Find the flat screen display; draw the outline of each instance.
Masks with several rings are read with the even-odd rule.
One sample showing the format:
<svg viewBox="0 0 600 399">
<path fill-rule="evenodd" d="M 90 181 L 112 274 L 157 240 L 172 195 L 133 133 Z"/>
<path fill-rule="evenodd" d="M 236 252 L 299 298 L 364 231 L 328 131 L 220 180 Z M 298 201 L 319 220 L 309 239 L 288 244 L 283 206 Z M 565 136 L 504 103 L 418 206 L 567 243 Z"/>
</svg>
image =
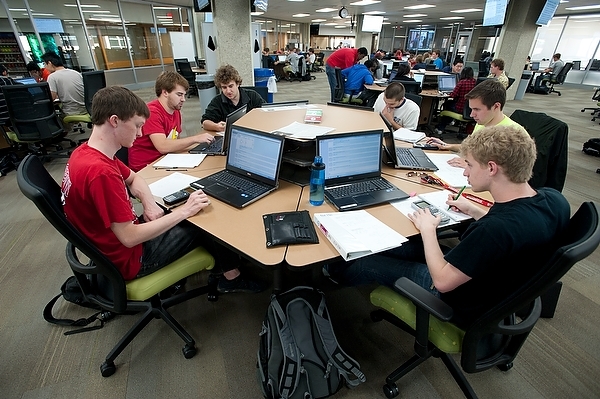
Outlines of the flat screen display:
<svg viewBox="0 0 600 399">
<path fill-rule="evenodd" d="M 547 0 L 536 22 L 537 25 L 545 25 L 549 24 L 555 13 L 560 3 L 560 0 Z"/>
<path fill-rule="evenodd" d="M 508 0 L 486 0 L 483 19 L 483 26 L 500 26 L 504 24 L 504 22 Z"/>
<path fill-rule="evenodd" d="M 194 10 L 197 12 L 212 12 L 211 7 L 210 0 L 194 0 Z"/>
<path fill-rule="evenodd" d="M 38 33 L 65 33 L 60 19 L 35 18 L 33 19 L 34 23 Z"/>
<path fill-rule="evenodd" d="M 364 15 L 363 17 L 362 32 L 380 33 L 382 28 L 383 20 L 383 16 L 368 15 Z"/>
<path fill-rule="evenodd" d="M 410 50 L 422 50 L 431 49 L 433 46 L 433 40 L 435 32 L 434 30 L 410 29 L 409 33 L 408 48 Z"/>
</svg>

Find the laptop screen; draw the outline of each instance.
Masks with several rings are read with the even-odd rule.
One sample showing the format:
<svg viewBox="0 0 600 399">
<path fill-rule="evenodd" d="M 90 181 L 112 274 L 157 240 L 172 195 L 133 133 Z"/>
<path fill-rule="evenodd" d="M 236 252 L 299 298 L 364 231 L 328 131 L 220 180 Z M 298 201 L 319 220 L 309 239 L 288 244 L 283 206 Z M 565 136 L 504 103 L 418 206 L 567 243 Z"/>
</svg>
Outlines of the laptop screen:
<svg viewBox="0 0 600 399">
<path fill-rule="evenodd" d="M 229 147 L 227 159 L 227 168 L 231 167 L 241 173 L 260 176 L 271 180 L 276 181 L 278 174 L 283 146 L 284 140 L 283 136 L 276 136 L 236 126 L 232 126 L 229 142 Z"/>
<path fill-rule="evenodd" d="M 34 84 L 38 83 L 35 78 L 31 77 L 26 77 L 22 78 L 18 78 L 14 79 L 14 81 L 24 85 L 29 84 Z"/>
<path fill-rule="evenodd" d="M 539 71 L 540 66 L 540 62 L 533 61 L 535 62 L 531 62 L 531 70 L 537 71 L 538 69 Z"/>
<path fill-rule="evenodd" d="M 278 58 L 279 62 L 285 62 L 287 58 L 287 56 L 283 55 L 279 55 Z"/>
<path fill-rule="evenodd" d="M 380 171 L 382 130 L 360 132 L 339 135 L 323 136 L 318 136 L 318 152 L 322 157 L 325 164 L 325 179 L 328 180 L 372 173 L 377 173 Z"/>
<path fill-rule="evenodd" d="M 438 75 L 438 90 L 444 92 L 449 92 L 453 91 L 456 85 L 456 76 L 452 74 L 453 75 Z"/>
<path fill-rule="evenodd" d="M 390 81 L 390 82 L 394 80 L 396 76 L 398 71 L 396 70 L 392 70 L 390 73 L 388 80 Z"/>
<path fill-rule="evenodd" d="M 416 74 L 416 72 L 413 76 L 416 82 L 419 82 L 421 87 L 422 87 L 425 74 Z"/>
</svg>

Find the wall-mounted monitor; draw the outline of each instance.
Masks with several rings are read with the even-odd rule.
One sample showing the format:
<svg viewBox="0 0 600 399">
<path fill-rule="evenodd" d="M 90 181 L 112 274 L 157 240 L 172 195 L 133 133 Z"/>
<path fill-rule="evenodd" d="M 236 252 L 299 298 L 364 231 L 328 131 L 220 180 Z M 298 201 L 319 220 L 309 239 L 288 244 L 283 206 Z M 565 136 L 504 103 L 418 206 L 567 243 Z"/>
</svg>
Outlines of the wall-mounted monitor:
<svg viewBox="0 0 600 399">
<path fill-rule="evenodd" d="M 433 40 L 435 32 L 434 30 L 410 29 L 409 32 L 407 48 L 409 50 L 413 50 L 417 51 L 422 50 L 430 50 L 433 45 Z"/>
<path fill-rule="evenodd" d="M 195 12 L 212 12 L 210 0 L 194 0 L 193 3 Z"/>
<path fill-rule="evenodd" d="M 486 0 L 483 18 L 483 26 L 500 26 L 504 24 L 504 22 L 508 0 Z"/>
<path fill-rule="evenodd" d="M 40 18 L 34 18 L 34 23 L 38 33 L 65 33 L 60 19 Z"/>
<path fill-rule="evenodd" d="M 536 22 L 537 25 L 548 25 L 555 13 L 560 3 L 560 0 L 547 0 Z"/>
<path fill-rule="evenodd" d="M 380 33 L 382 28 L 383 20 L 383 16 L 369 15 L 363 15 L 363 22 L 361 31 L 363 32 Z"/>
</svg>

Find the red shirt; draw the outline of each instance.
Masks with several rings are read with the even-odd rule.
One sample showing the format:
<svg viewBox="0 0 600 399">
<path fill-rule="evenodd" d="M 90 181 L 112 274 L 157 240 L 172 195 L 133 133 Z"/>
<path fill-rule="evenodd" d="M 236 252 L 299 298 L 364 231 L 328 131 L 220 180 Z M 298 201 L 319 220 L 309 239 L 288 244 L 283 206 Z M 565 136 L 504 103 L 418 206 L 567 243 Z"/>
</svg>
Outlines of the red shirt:
<svg viewBox="0 0 600 399">
<path fill-rule="evenodd" d="M 138 222 L 126 188 L 125 181 L 132 171 L 117 159 L 112 159 L 85 143 L 74 150 L 66 166 L 61 188 L 62 194 L 63 209 L 67 218 L 74 226 L 80 232 L 92 242 L 107 258 L 111 260 L 120 271 L 126 280 L 132 280 L 138 273 L 141 267 L 142 243 L 131 248 L 125 247 L 118 239 L 111 229 L 111 223 Z"/>
<path fill-rule="evenodd" d="M 150 116 L 146 121 L 142 128 L 142 137 L 138 137 L 134 142 L 132 147 L 128 151 L 128 157 L 129 167 L 136 172 L 157 160 L 162 155 L 154 146 L 150 138 L 150 134 L 162 133 L 169 139 L 177 139 L 182 130 L 181 125 L 181 114 L 179 110 L 175 110 L 173 114 L 169 114 L 160 103 L 157 98 L 147 103 L 150 112 Z"/>
<path fill-rule="evenodd" d="M 466 100 L 465 95 L 473 89 L 476 85 L 476 79 L 462 79 L 458 82 L 450 96 L 452 98 L 455 100 L 455 112 L 462 114 Z"/>
<path fill-rule="evenodd" d="M 348 48 L 343 48 L 335 51 L 328 57 L 326 62 L 329 66 L 334 68 L 338 67 L 344 69 L 354 65 L 358 60 L 358 49 Z"/>
</svg>

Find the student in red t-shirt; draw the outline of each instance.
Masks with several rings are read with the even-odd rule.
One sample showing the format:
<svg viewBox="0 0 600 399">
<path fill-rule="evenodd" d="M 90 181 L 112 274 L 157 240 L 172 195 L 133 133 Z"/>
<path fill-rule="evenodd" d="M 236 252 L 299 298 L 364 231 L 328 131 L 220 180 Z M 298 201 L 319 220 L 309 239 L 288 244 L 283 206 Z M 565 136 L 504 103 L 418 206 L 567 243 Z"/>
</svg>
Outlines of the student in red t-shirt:
<svg viewBox="0 0 600 399">
<path fill-rule="evenodd" d="M 334 92 L 337 82 L 335 72 L 335 68 L 345 69 L 351 67 L 364 57 L 368 56 L 368 51 L 364 46 L 358 49 L 350 48 L 341 48 L 332 53 L 326 60 L 326 72 L 330 88 L 331 97 L 331 101 L 334 102 Z"/>
</svg>

